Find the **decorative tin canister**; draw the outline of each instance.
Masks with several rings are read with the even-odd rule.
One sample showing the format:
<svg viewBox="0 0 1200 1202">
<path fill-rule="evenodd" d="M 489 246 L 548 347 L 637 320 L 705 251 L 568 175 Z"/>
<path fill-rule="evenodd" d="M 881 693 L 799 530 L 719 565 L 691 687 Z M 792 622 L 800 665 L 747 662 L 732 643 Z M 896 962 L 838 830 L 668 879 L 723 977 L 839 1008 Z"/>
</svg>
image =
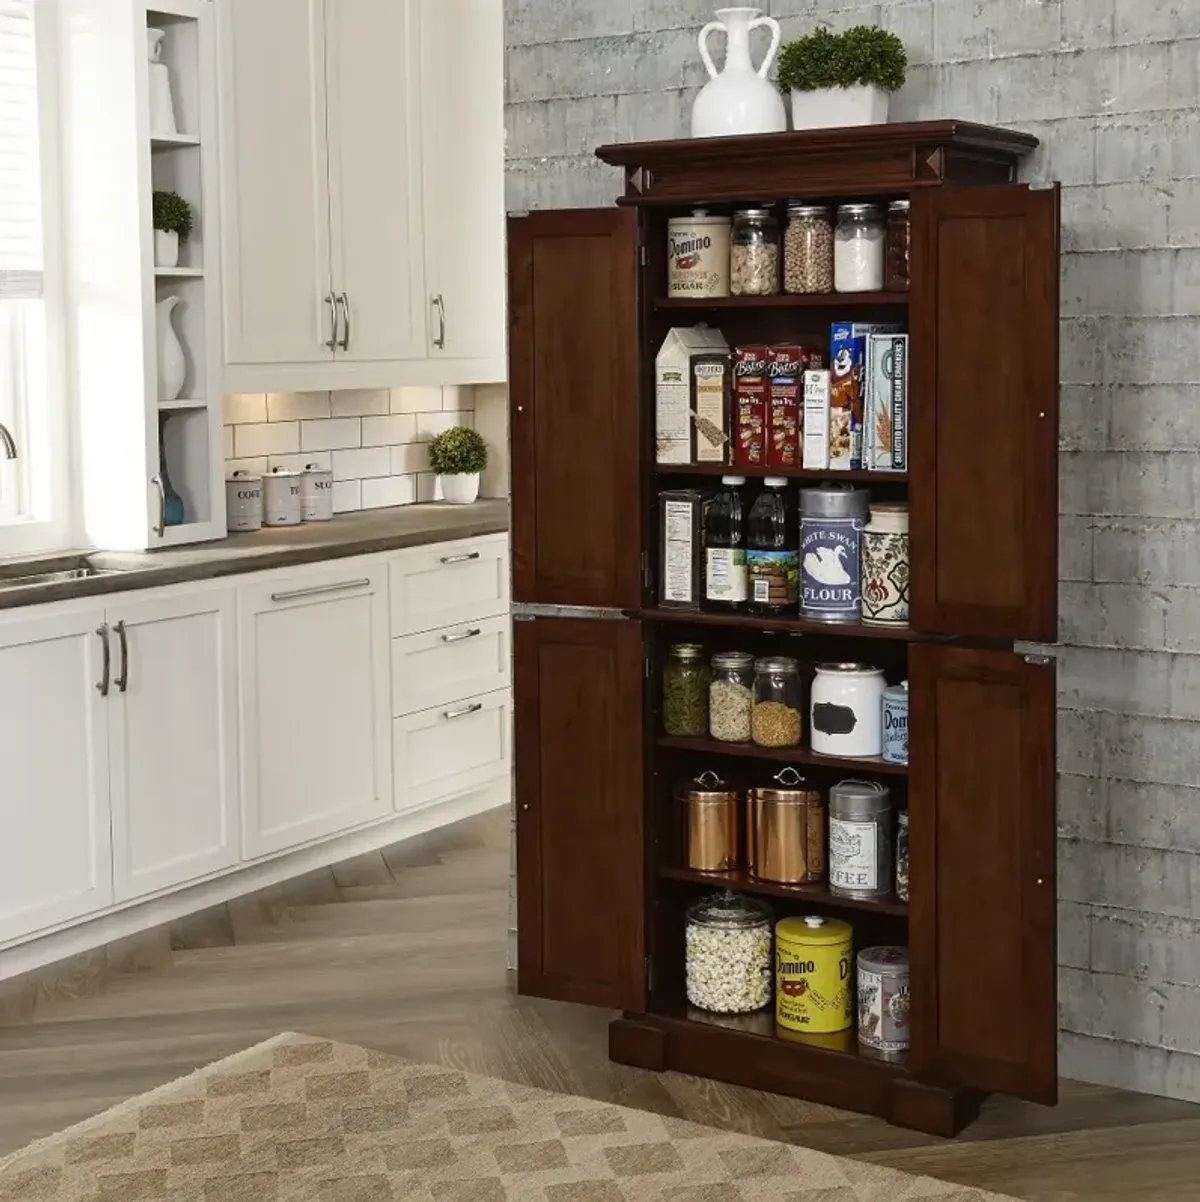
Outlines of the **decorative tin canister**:
<svg viewBox="0 0 1200 1202">
<path fill-rule="evenodd" d="M 263 478 L 264 508 L 264 524 L 269 527 L 298 525 L 302 522 L 301 477 L 299 472 L 277 468 Z"/>
<path fill-rule="evenodd" d="M 884 1058 L 894 1058 L 904 1053 L 909 1045 L 910 979 L 908 948 L 883 946 L 864 949 L 859 953 L 857 961 L 858 1041 L 861 1045 Z"/>
<path fill-rule="evenodd" d="M 817 665 L 810 693 L 810 716 L 811 750 L 818 754 L 857 758 L 879 757 L 883 749 L 882 720 L 882 699 L 887 685 L 883 669 L 860 663 L 824 663 Z"/>
<path fill-rule="evenodd" d="M 862 534 L 862 621 L 870 625 L 907 626 L 909 622 L 909 524 L 908 507 L 904 504 L 877 503 L 870 506 L 870 520 Z"/>
<path fill-rule="evenodd" d="M 671 218 L 668 223 L 668 293 L 670 297 L 689 298 L 722 298 L 730 295 L 730 260 L 731 220 L 728 216 L 712 215 L 698 208 L 689 216 Z"/>
<path fill-rule="evenodd" d="M 750 875 L 757 879 L 788 884 L 817 883 L 823 880 L 825 867 L 825 813 L 820 791 L 808 788 L 804 778 L 788 766 L 775 776 L 778 787 L 751 789 L 747 795 L 746 814 L 746 865 Z"/>
<path fill-rule="evenodd" d="M 889 789 L 875 782 L 846 779 L 831 788 L 828 850 L 830 892 L 835 895 L 870 899 L 888 896 L 892 888 L 893 810 Z"/>
<path fill-rule="evenodd" d="M 800 611 L 802 616 L 812 620 L 853 623 L 862 620 L 861 542 L 869 508 L 869 492 L 839 485 L 800 490 Z"/>
<path fill-rule="evenodd" d="M 226 497 L 227 531 L 232 532 L 260 531 L 263 523 L 263 491 L 262 478 L 245 471 L 235 471 L 226 479 Z"/>
<path fill-rule="evenodd" d="M 333 472 L 316 464 L 308 464 L 305 468 L 301 481 L 301 496 L 302 518 L 305 522 L 332 520 L 333 515 Z"/>
<path fill-rule="evenodd" d="M 788 1030 L 817 1034 L 828 1034 L 845 1030 L 853 1024 L 851 985 L 852 930 L 847 922 L 815 916 L 786 918 L 776 924 L 776 1022 Z"/>
<path fill-rule="evenodd" d="M 882 704 L 882 756 L 889 763 L 908 764 L 908 714 L 909 708 L 908 681 L 884 690 Z"/>
<path fill-rule="evenodd" d="M 701 872 L 722 873 L 733 869 L 737 863 L 737 812 L 738 794 L 713 771 L 705 771 L 677 792 L 685 811 L 687 868 Z"/>
</svg>

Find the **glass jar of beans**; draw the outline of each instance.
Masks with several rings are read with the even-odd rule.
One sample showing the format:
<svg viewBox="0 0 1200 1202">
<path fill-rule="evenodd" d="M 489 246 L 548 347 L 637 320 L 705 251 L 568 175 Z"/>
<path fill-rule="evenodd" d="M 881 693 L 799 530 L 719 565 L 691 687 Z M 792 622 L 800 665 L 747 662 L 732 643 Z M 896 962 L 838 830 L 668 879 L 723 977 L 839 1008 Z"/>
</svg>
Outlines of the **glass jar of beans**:
<svg viewBox="0 0 1200 1202">
<path fill-rule="evenodd" d="M 822 206 L 794 202 L 789 205 L 787 225 L 784 242 L 784 290 L 790 294 L 812 294 L 832 292 L 834 287 L 834 227 L 830 210 Z"/>
</svg>

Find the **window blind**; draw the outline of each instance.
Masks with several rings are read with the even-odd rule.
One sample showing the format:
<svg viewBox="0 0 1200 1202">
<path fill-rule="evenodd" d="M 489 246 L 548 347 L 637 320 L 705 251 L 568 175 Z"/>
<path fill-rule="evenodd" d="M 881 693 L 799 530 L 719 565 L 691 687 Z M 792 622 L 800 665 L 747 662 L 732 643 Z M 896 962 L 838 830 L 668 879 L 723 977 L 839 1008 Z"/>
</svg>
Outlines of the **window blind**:
<svg viewBox="0 0 1200 1202">
<path fill-rule="evenodd" d="M 34 14 L 36 0 L 0 0 L 0 298 L 36 298 L 42 294 L 43 246 L 36 52 Z"/>
</svg>

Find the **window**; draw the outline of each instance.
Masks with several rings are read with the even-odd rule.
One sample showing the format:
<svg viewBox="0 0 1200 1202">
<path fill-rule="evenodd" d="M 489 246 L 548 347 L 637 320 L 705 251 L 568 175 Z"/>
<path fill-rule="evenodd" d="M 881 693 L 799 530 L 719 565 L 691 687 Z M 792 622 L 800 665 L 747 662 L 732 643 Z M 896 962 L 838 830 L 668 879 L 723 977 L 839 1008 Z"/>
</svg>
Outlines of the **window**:
<svg viewBox="0 0 1200 1202">
<path fill-rule="evenodd" d="M 0 0 L 0 425 L 0 555 L 44 549 L 62 543 L 67 528 L 63 483 L 68 453 L 63 415 L 64 361 L 56 185 L 58 174 L 53 61 L 54 7 L 52 0 Z"/>
</svg>

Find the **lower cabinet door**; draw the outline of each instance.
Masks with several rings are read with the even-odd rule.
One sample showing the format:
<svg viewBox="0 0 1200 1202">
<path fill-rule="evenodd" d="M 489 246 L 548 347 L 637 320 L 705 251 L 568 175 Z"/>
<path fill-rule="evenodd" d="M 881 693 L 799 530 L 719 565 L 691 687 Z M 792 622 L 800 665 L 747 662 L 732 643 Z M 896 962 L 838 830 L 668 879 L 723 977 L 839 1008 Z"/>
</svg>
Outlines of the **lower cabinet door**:
<svg viewBox="0 0 1200 1202">
<path fill-rule="evenodd" d="M 644 1011 L 646 994 L 645 946 L 643 708 L 643 635 L 640 623 L 629 620 L 539 618 L 514 622 L 514 689 L 517 822 L 518 974 L 520 993 L 633 1011 Z"/>
<path fill-rule="evenodd" d="M 395 807 L 399 812 L 471 790 L 509 773 L 511 764 L 510 743 L 511 710 L 508 689 L 400 717 L 393 724 Z"/>
<path fill-rule="evenodd" d="M 250 858 L 280 851 L 386 816 L 392 809 L 388 626 L 386 565 L 381 561 L 346 560 L 296 573 L 279 572 L 238 590 L 241 762 L 245 857 Z"/>
<path fill-rule="evenodd" d="M 909 778 L 910 884 L 909 935 L 913 989 L 910 1065 L 915 1071 L 967 1086 L 1053 1105 L 1057 1098 L 1055 734 L 1056 688 L 1054 661 L 1002 652 L 917 644 L 910 651 L 910 761 Z"/>
<path fill-rule="evenodd" d="M 104 683 L 103 654 L 104 612 L 98 608 L 55 617 L 7 620 L 0 627 L 0 795 L 3 799 L 4 830 L 0 845 L 0 943 L 96 912 L 113 902 L 109 816 L 108 741 L 109 701 L 96 686 Z"/>
<path fill-rule="evenodd" d="M 110 749 L 115 900 L 123 901 L 237 865 L 239 859 L 236 698 L 236 636 L 234 591 L 222 589 L 140 601 L 132 593 L 106 611 L 114 649 Z"/>
</svg>

